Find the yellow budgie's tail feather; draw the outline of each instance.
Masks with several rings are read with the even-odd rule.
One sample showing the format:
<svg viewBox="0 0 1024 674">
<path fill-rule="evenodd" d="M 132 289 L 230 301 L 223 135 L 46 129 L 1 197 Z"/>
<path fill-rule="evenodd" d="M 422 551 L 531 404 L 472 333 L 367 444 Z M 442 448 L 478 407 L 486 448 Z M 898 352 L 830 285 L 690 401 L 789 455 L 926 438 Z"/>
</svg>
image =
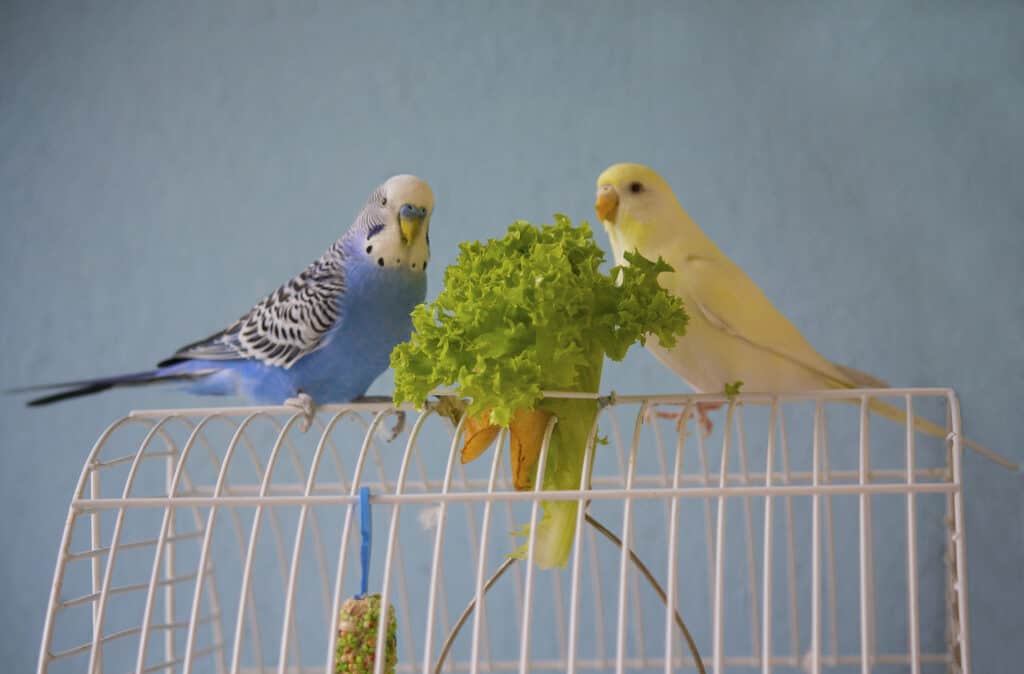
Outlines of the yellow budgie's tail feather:
<svg viewBox="0 0 1024 674">
<path fill-rule="evenodd" d="M 857 388 L 888 388 L 890 385 L 885 381 L 867 373 L 838 363 L 832 362 L 831 364 L 853 383 Z"/>
<path fill-rule="evenodd" d="M 963 445 L 984 457 L 1010 470 L 1015 471 L 1019 470 L 1019 465 L 1007 458 L 967 438 L 962 438 Z M 868 402 L 868 407 L 871 411 L 900 424 L 906 424 L 906 411 L 887 403 L 874 399 Z M 948 431 L 941 426 L 919 416 L 914 415 L 914 429 L 934 437 L 943 438 L 947 437 Z"/>
<path fill-rule="evenodd" d="M 889 388 L 889 384 L 885 381 L 856 369 L 833 362 L 828 363 L 844 378 L 840 378 L 819 370 L 825 377 L 829 387 L 838 389 L 851 388 Z M 965 437 L 962 440 L 963 445 L 980 455 L 1012 471 L 1018 471 L 1019 467 L 1017 463 Z M 871 399 L 868 405 L 870 410 L 886 418 L 901 424 L 906 424 L 906 414 L 904 410 L 879 400 Z M 915 430 L 937 438 L 945 438 L 948 434 L 948 430 L 915 414 L 914 421 Z M 858 400 L 849 401 L 858 404 Z"/>
</svg>

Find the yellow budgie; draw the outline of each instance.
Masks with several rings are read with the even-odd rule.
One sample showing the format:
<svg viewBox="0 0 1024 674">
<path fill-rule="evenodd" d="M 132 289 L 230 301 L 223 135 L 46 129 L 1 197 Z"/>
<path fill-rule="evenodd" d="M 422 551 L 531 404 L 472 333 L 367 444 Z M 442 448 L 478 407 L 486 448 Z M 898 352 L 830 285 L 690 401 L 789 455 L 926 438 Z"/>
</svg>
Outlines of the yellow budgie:
<svg viewBox="0 0 1024 674">
<path fill-rule="evenodd" d="M 758 286 L 708 238 L 680 205 L 668 184 L 658 173 L 644 165 L 625 163 L 611 166 L 598 177 L 596 211 L 608 234 L 617 264 L 627 264 L 623 253 L 636 250 L 649 259 L 664 258 L 675 270 L 660 276 L 659 283 L 681 298 L 690 316 L 686 335 L 671 349 L 664 349 L 653 336 L 647 346 L 658 359 L 700 393 L 720 393 L 732 382 L 742 382 L 744 392 L 792 392 L 806 390 L 888 387 L 884 381 L 854 369 L 833 362 L 820 355 L 793 324 L 773 305 Z M 904 411 L 880 401 L 871 401 L 870 410 L 903 423 Z M 945 429 L 916 416 L 915 428 L 930 435 L 945 436 Z M 966 439 L 964 444 L 1006 466 L 1014 464 Z M 713 406 L 705 405 L 698 408 L 703 427 L 711 429 L 705 412 Z"/>
</svg>

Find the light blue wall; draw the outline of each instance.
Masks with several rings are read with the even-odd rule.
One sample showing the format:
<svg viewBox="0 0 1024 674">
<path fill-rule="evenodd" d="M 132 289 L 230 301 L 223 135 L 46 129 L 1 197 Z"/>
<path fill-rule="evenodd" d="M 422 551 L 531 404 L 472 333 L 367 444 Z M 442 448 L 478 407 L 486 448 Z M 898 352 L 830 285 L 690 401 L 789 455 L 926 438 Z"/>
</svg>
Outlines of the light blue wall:
<svg viewBox="0 0 1024 674">
<path fill-rule="evenodd" d="M 513 218 L 546 219 L 555 211 L 590 219 L 594 178 L 609 162 L 638 160 L 660 168 L 692 215 L 827 355 L 906 385 L 952 385 L 962 396 L 966 428 L 974 438 L 1024 461 L 1021 415 L 1024 367 L 1024 11 L 1020 3 L 636 3 L 443 3 L 373 3 L 372 7 L 261 2 L 3 3 L 0 15 L 0 383 L 5 387 L 146 367 L 181 344 L 219 328 L 321 252 L 344 228 L 372 185 L 393 172 L 416 172 L 431 182 L 437 194 L 430 293 L 434 295 L 459 240 L 499 234 Z M 92 439 L 130 405 L 176 405 L 188 400 L 160 391 L 106 396 L 29 412 L 14 397 L 0 400 L 0 597 L 0 662 L 11 672 L 33 668 L 53 563 L 70 493 Z M 970 591 L 976 672 L 1008 672 L 1024 658 L 1023 480 L 967 456 Z M 618 391 L 683 388 L 639 350 L 606 375 Z"/>
</svg>

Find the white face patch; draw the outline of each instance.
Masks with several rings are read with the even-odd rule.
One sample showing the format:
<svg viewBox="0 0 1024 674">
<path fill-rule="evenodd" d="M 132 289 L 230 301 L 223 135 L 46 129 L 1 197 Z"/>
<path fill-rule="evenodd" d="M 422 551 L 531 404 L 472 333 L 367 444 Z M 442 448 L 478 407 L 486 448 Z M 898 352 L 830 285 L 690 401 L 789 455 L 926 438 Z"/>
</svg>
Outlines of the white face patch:
<svg viewBox="0 0 1024 674">
<path fill-rule="evenodd" d="M 429 261 L 429 227 L 434 205 L 432 191 L 427 183 L 412 175 L 399 175 L 391 178 L 382 185 L 381 208 L 386 214 L 386 224 L 381 228 L 369 232 L 364 247 L 365 254 L 380 268 L 403 268 L 415 271 L 425 271 Z M 404 241 L 400 224 L 399 212 L 406 205 L 426 211 L 414 235 L 408 242 Z"/>
</svg>

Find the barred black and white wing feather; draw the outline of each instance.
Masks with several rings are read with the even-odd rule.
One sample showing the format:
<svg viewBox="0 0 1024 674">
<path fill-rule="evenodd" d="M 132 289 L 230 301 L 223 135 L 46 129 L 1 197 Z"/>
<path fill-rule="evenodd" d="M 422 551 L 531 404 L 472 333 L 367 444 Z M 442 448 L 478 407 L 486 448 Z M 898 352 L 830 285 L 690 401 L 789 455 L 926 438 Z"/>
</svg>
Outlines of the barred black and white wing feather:
<svg viewBox="0 0 1024 674">
<path fill-rule="evenodd" d="M 390 351 L 411 331 L 410 314 L 414 306 L 425 298 L 425 272 L 429 258 L 428 232 L 434 197 L 428 185 L 417 177 L 405 174 L 393 176 L 373 191 L 353 225 L 321 257 L 225 329 L 183 347 L 153 370 L 34 386 L 21 391 L 52 391 L 27 403 L 42 405 L 118 388 L 177 381 L 189 392 L 204 395 L 240 395 L 257 404 L 275 405 L 303 399 L 303 413 L 309 415 L 309 402 L 347 402 L 362 396 L 389 361 Z M 372 311 L 363 311 L 366 302 L 373 302 Z"/>
<path fill-rule="evenodd" d="M 225 329 L 206 338 L 182 347 L 170 358 L 160 363 L 161 367 L 187 360 L 253 360 L 288 369 L 303 357 L 324 346 L 327 333 L 342 320 L 339 301 L 345 290 L 344 255 L 339 241 L 324 255 L 255 306 L 246 314 Z"/>
</svg>

